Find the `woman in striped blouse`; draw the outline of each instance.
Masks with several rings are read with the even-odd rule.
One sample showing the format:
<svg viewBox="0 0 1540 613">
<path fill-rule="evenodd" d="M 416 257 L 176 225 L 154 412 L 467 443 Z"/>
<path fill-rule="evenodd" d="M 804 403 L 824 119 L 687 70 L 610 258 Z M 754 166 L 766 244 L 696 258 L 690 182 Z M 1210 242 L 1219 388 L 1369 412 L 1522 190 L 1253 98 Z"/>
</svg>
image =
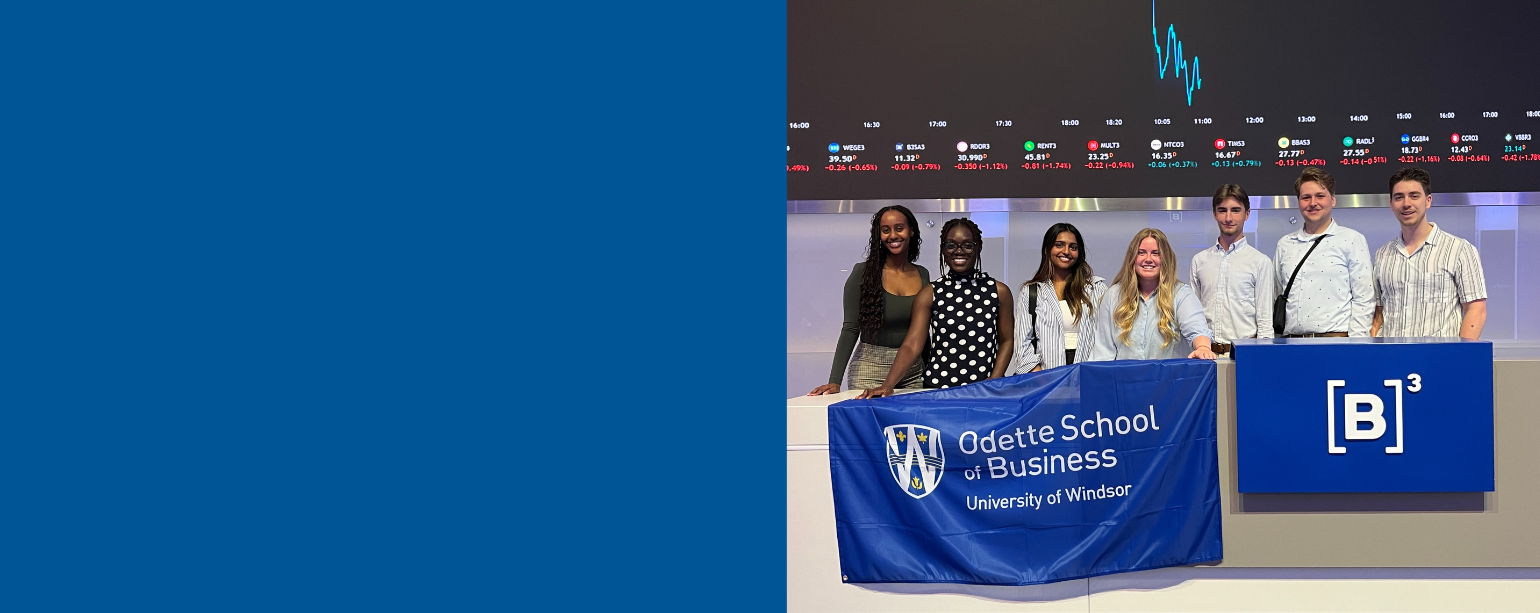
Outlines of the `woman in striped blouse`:
<svg viewBox="0 0 1540 613">
<path fill-rule="evenodd" d="M 1077 228 L 1068 223 L 1058 223 L 1049 228 L 1044 237 L 1039 270 L 1033 278 L 1021 286 L 1015 306 L 1015 335 L 1014 359 L 1008 374 L 1019 374 L 1073 364 L 1077 353 L 1084 357 L 1094 339 L 1094 312 L 1108 288 L 1104 278 L 1095 276 L 1084 255 L 1082 238 Z"/>
</svg>

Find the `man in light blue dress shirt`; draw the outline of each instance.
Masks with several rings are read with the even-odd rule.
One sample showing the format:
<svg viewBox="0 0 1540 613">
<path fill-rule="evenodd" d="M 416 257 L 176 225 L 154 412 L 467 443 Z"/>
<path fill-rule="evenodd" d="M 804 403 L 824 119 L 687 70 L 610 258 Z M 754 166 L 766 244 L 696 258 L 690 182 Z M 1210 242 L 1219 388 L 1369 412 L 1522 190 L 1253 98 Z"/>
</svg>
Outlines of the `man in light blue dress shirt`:
<svg viewBox="0 0 1540 613">
<path fill-rule="evenodd" d="M 1211 337 L 1200 301 L 1187 284 L 1177 281 L 1175 259 L 1165 235 L 1158 229 L 1145 228 L 1136 235 L 1127 252 L 1124 263 L 1095 313 L 1095 339 L 1086 361 L 1187 358 L 1216 359 L 1211 347 Z M 1163 294 L 1170 300 L 1171 312 L 1166 314 L 1167 328 L 1163 335 L 1161 328 Z M 1120 314 L 1125 318 L 1132 315 L 1124 337 L 1124 328 L 1119 324 Z"/>
<path fill-rule="evenodd" d="M 1229 354 L 1236 338 L 1270 338 L 1274 337 L 1272 316 L 1275 274 L 1271 259 L 1247 243 L 1243 227 L 1249 216 L 1249 198 L 1241 185 L 1225 184 L 1216 191 L 1213 204 L 1214 216 L 1220 231 L 1216 244 L 1194 255 L 1190 271 L 1191 287 L 1199 298 L 1213 337 L 1213 347 L 1216 354 Z"/>
<path fill-rule="evenodd" d="M 1330 175 L 1314 167 L 1307 167 L 1296 180 L 1295 186 L 1300 214 L 1305 221 L 1302 228 L 1279 239 L 1274 257 L 1277 293 L 1282 295 L 1302 258 L 1304 263 L 1294 281 L 1286 303 L 1286 324 L 1282 332 L 1285 337 L 1335 336 L 1340 337 L 1368 337 L 1375 308 L 1375 300 L 1371 259 L 1366 240 L 1361 233 L 1337 224 L 1330 216 L 1335 203 L 1334 181 Z M 1319 239 L 1321 243 L 1311 252 L 1312 243 Z"/>
</svg>

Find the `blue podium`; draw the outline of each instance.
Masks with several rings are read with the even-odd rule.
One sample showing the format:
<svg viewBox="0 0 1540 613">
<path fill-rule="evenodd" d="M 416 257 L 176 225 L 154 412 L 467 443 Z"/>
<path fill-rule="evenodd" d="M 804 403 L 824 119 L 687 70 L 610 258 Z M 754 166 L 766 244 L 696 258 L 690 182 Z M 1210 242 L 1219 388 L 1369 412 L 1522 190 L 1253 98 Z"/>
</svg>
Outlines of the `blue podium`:
<svg viewBox="0 0 1540 613">
<path fill-rule="evenodd" d="M 1493 358 L 1491 342 L 1446 338 L 1310 338 L 1306 339 L 1246 339 L 1235 341 L 1236 435 L 1239 493 L 1454 492 L 1494 491 Z"/>
</svg>

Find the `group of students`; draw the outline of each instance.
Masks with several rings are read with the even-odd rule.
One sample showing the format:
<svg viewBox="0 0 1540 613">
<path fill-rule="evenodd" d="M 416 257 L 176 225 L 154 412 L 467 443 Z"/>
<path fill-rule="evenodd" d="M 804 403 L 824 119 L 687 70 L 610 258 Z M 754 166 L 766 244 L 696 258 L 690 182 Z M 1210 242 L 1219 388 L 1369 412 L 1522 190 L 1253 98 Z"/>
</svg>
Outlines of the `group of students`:
<svg viewBox="0 0 1540 613">
<path fill-rule="evenodd" d="M 1194 256 L 1188 284 L 1178 280 L 1175 256 L 1163 231 L 1147 227 L 1134 235 L 1111 285 L 1091 271 L 1079 230 L 1069 223 L 1053 224 L 1044 235 L 1038 272 L 1016 292 L 977 267 L 984 243 L 978 227 L 965 217 L 947 221 L 940 234 L 940 276 L 933 279 L 924 267 L 916 264 L 922 241 L 914 214 L 899 204 L 882 208 L 873 217 L 866 262 L 856 264 L 845 286 L 843 326 L 828 383 L 815 388 L 809 396 L 839 392 L 842 373 L 848 389 L 863 389 L 862 398 L 888 396 L 896 388 L 945 388 L 1088 361 L 1215 357 L 1231 352 L 1233 339 L 1284 337 L 1479 337 L 1485 318 L 1486 291 L 1479 256 L 1471 243 L 1447 233 L 1426 218 L 1431 201 L 1431 178 L 1423 169 L 1403 168 L 1390 178 L 1390 208 L 1400 225 L 1400 236 L 1381 247 L 1371 261 L 1365 236 L 1332 220 L 1336 186 L 1329 174 L 1311 166 L 1293 184 L 1304 227 L 1279 239 L 1272 259 L 1246 243 L 1243 227 L 1250 214 L 1250 199 L 1240 185 L 1224 184 L 1215 193 L 1212 210 L 1220 232 L 1215 244 Z"/>
</svg>

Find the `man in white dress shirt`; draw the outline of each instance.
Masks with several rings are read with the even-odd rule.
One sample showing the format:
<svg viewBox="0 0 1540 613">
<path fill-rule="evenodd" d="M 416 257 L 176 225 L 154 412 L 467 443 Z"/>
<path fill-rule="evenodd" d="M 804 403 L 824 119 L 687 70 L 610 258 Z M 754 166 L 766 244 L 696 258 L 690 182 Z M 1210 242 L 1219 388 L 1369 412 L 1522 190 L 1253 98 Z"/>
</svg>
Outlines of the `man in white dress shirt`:
<svg viewBox="0 0 1540 613">
<path fill-rule="evenodd" d="M 1230 354 L 1233 340 L 1240 338 L 1270 338 L 1274 337 L 1272 317 L 1273 301 L 1278 292 L 1273 288 L 1275 275 L 1271 259 L 1248 243 L 1243 229 L 1249 215 L 1249 197 L 1241 185 L 1224 184 L 1216 192 L 1213 199 L 1213 213 L 1220 232 L 1215 245 L 1194 255 L 1190 271 L 1190 283 L 1202 303 L 1207 322 L 1213 334 L 1213 350 L 1215 354 Z"/>
<path fill-rule="evenodd" d="M 1315 167 L 1306 167 L 1294 183 L 1304 227 L 1279 239 L 1275 252 L 1276 290 L 1280 295 L 1288 292 L 1285 311 L 1286 321 L 1282 334 L 1286 337 L 1368 337 L 1375 307 L 1372 267 L 1366 240 L 1361 233 L 1337 224 L 1331 215 L 1335 202 L 1335 183 L 1330 175 Z M 1290 279 L 1303 261 L 1291 288 Z"/>
<path fill-rule="evenodd" d="M 1478 340 L 1486 317 L 1486 292 L 1479 254 L 1471 243 L 1446 232 L 1426 218 L 1432 200 L 1430 175 L 1422 169 L 1404 168 L 1390 178 L 1391 210 L 1401 225 L 1400 235 L 1377 250 L 1373 269 L 1376 295 L 1378 299 L 1371 328 L 1371 336 L 1400 337 L 1460 337 Z"/>
</svg>

